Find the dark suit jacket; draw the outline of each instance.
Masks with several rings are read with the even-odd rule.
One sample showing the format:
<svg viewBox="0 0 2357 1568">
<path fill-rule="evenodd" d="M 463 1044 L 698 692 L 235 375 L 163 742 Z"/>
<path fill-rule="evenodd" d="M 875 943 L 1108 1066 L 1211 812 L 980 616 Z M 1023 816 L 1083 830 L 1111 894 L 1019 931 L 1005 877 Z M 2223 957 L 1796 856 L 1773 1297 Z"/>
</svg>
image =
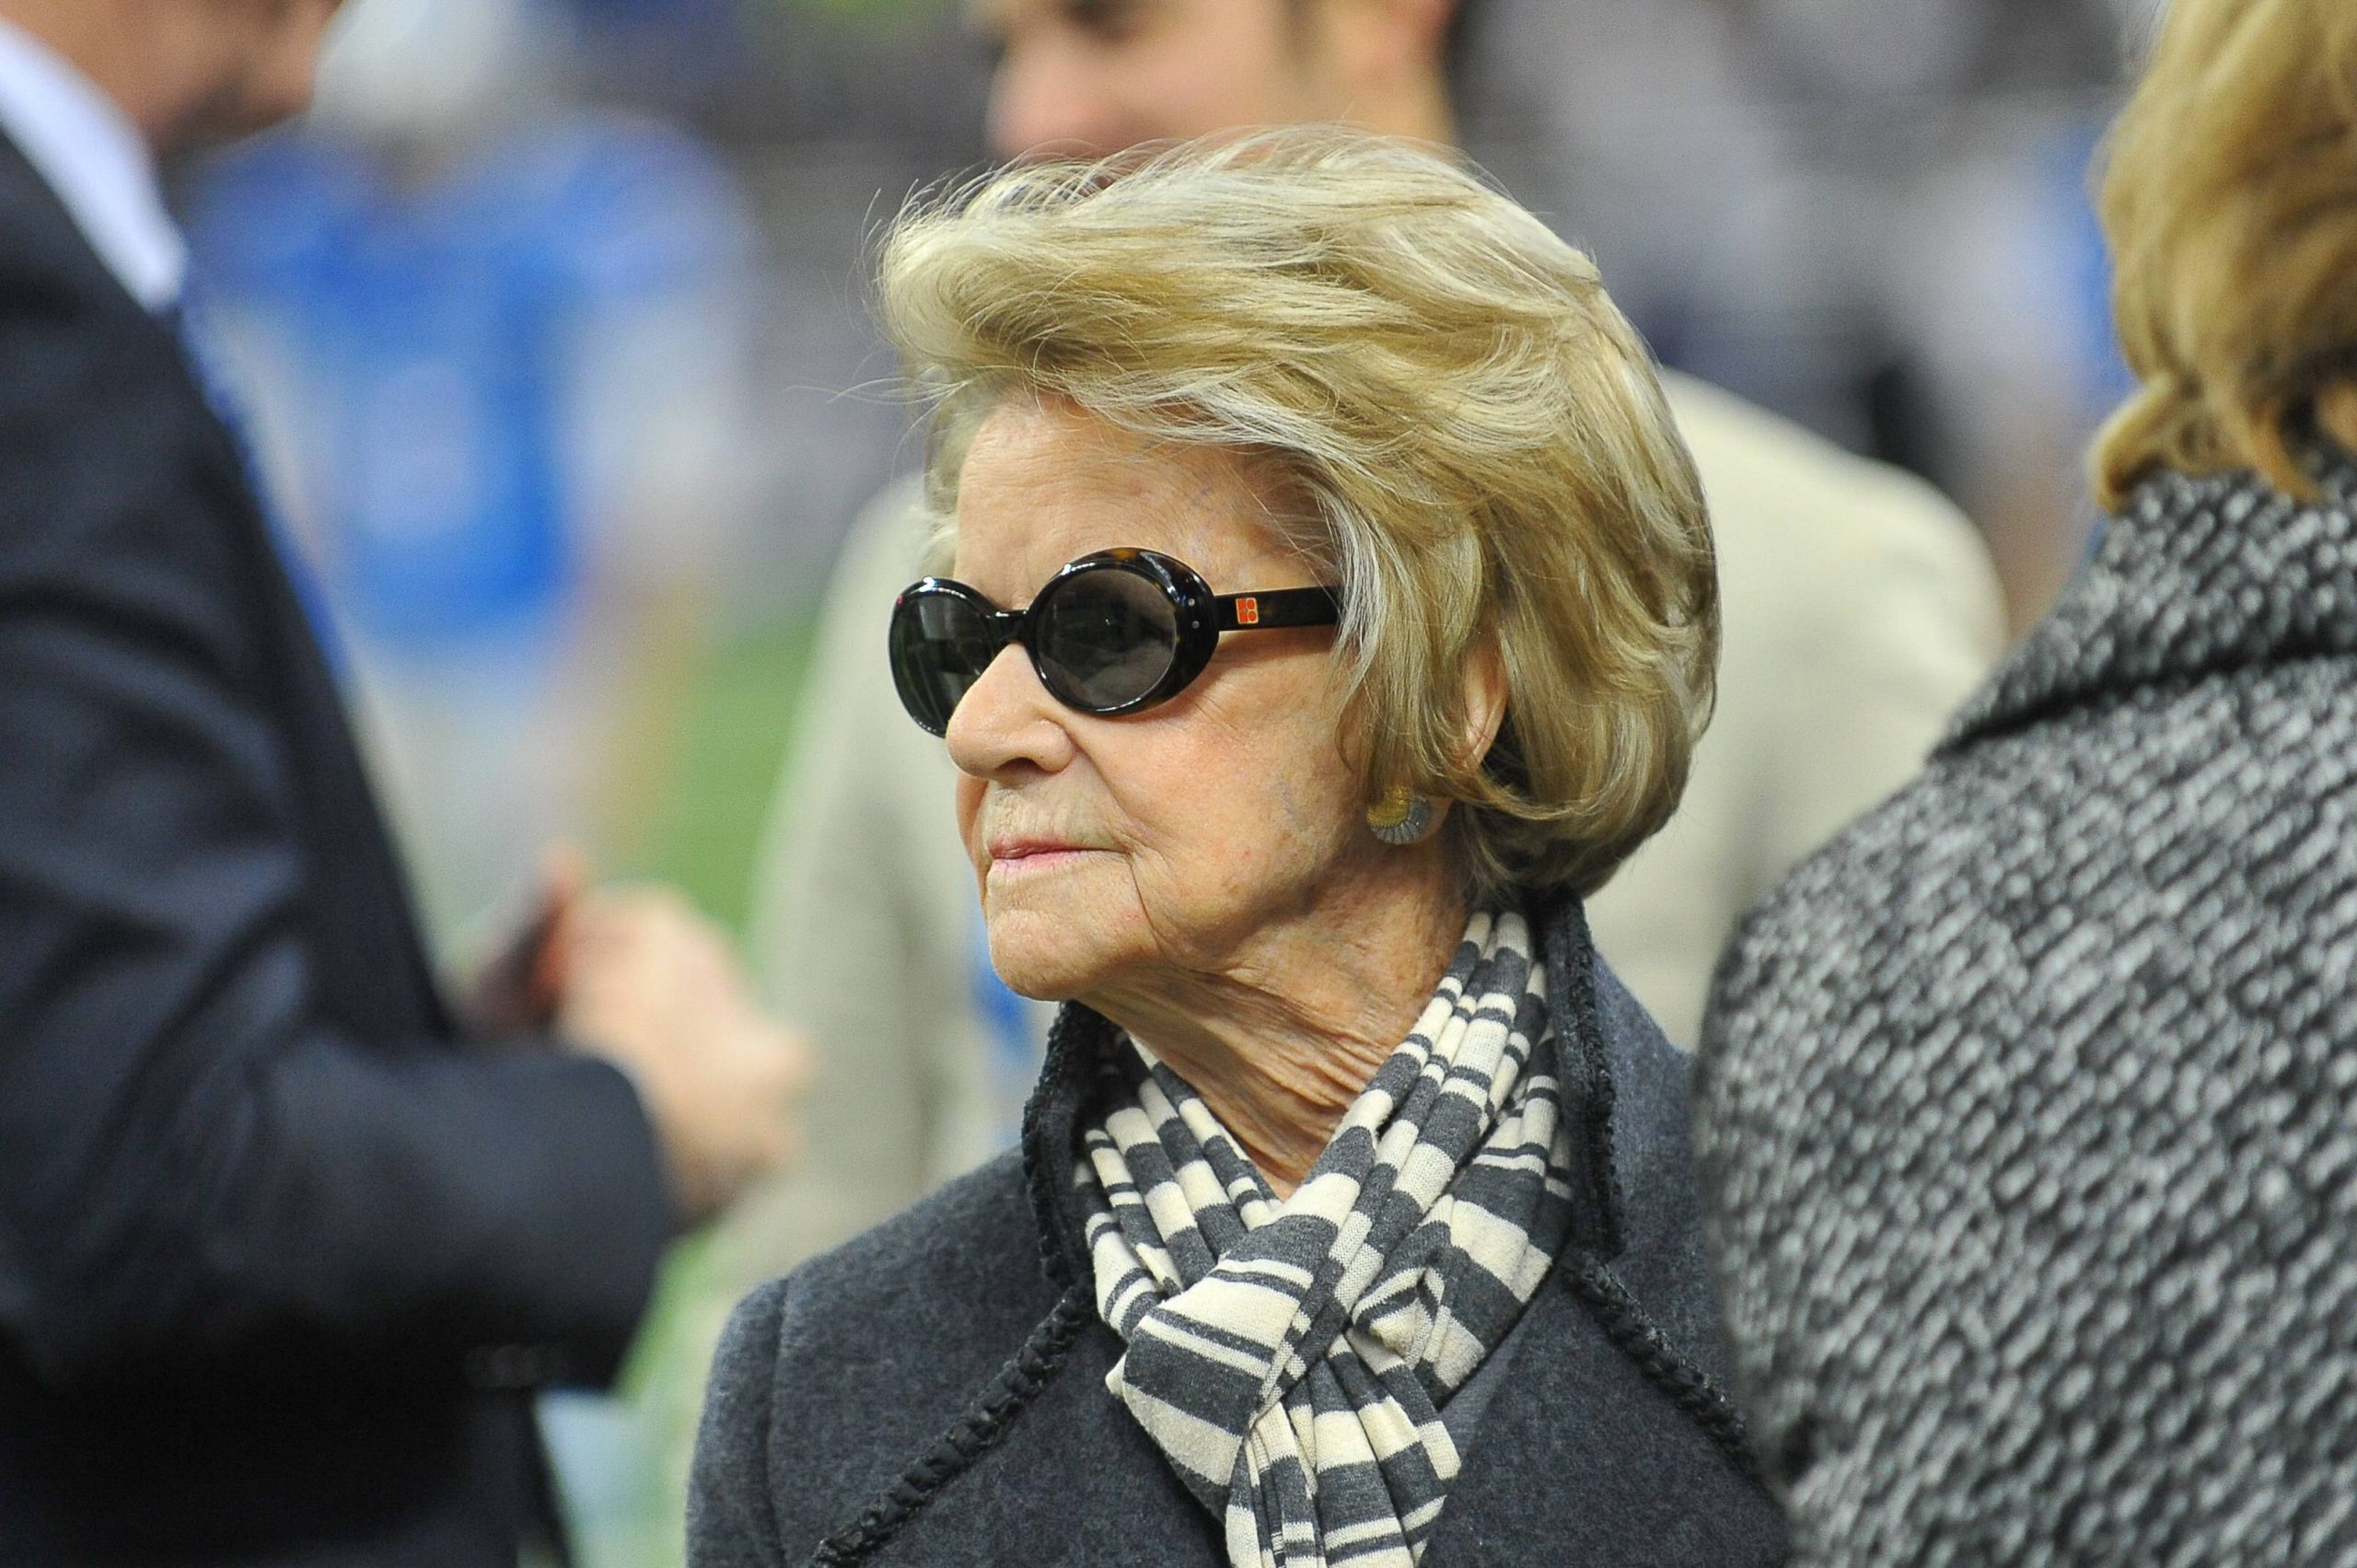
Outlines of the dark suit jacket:
<svg viewBox="0 0 2357 1568">
<path fill-rule="evenodd" d="M 695 1463 L 688 1536 L 693 1568 L 958 1568 L 983 1563 L 1117 1568 L 1219 1568 L 1220 1527 L 1104 1385 L 1122 1345 L 1097 1315 L 1074 1170 L 1111 1026 L 1084 1008 L 1066 1007 L 1026 1120 L 1025 1146 L 745 1300 L 717 1351 Z M 1502 1348 L 1504 1376 L 1473 1421 L 1464 1465 L 1425 1551 L 1423 1568 L 1518 1568 L 1536 1563 L 1662 1568 L 1765 1568 L 1782 1560 L 1786 1535 L 1774 1505 L 1751 1478 L 1741 1431 L 1716 1382 L 1724 1362 L 1701 1242 L 1688 1133 L 1688 1063 L 1595 955 L 1576 906 L 1539 922 L 1578 1144 L 1580 1215 L 1555 1269 Z"/>
<path fill-rule="evenodd" d="M 627 1080 L 607 1064 L 548 1051 L 468 1051 L 437 999 L 402 884 L 327 672 L 249 487 L 236 445 L 191 377 L 175 336 L 122 290 L 21 155 L 0 139 L 0 1560 L 8 1563 L 514 1564 L 517 1540 L 553 1527 L 525 1391 L 541 1381 L 609 1377 L 641 1310 L 670 1220 L 653 1133 Z"/>
</svg>

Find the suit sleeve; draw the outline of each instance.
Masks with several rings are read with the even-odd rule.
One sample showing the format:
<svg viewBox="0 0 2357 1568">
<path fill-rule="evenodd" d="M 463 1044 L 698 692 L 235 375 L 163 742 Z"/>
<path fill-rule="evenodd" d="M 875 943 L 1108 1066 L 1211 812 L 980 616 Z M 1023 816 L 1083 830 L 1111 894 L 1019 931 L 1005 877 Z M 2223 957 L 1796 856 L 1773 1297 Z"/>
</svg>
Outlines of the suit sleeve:
<svg viewBox="0 0 2357 1568">
<path fill-rule="evenodd" d="M 297 834 L 287 751 L 261 691 L 237 482 L 205 456 L 168 358 L 88 346 L 68 315 L 0 319 L 0 1327 L 40 1376 L 62 1387 L 302 1347 L 406 1365 L 419 1355 L 495 1384 L 610 1376 L 643 1305 L 669 1222 L 652 1132 L 627 1080 L 603 1063 L 555 1054 L 465 1055 L 436 1040 L 365 1042 L 325 1024 L 316 1011 L 306 911 L 338 889 L 312 885 Z"/>
</svg>

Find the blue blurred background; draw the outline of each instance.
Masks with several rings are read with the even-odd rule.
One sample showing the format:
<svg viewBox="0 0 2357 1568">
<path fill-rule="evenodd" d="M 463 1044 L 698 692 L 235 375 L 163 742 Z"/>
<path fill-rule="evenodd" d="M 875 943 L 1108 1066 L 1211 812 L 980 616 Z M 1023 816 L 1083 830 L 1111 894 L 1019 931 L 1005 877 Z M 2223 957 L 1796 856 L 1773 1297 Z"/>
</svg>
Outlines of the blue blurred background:
<svg viewBox="0 0 2357 1568">
<path fill-rule="evenodd" d="M 190 172 L 177 192 L 198 254 L 198 308 L 249 418 L 283 525 L 300 547 L 440 941 L 523 886 L 549 840 L 580 842 L 607 871 L 673 878 L 726 920 L 742 920 L 756 833 L 793 734 L 798 666 L 832 550 L 859 505 L 919 455 L 864 307 L 863 249 L 911 189 L 980 163 L 988 59 L 952 0 L 350 0 L 308 122 Z M 1508 187 L 1588 248 L 1662 356 L 1941 483 L 1985 530 L 2018 628 L 2041 611 L 2084 548 L 2083 444 L 2122 384 L 2105 325 L 2103 258 L 2085 197 L 2086 164 L 2152 0 L 1484 0 L 1462 95 L 1469 144 Z M 693 1242 L 681 1247 L 621 1395 L 552 1400 L 548 1421 L 585 1559 L 593 1568 L 677 1561 L 678 1486 L 700 1369 L 667 1347 L 679 1322 L 709 1311 Z"/>
</svg>

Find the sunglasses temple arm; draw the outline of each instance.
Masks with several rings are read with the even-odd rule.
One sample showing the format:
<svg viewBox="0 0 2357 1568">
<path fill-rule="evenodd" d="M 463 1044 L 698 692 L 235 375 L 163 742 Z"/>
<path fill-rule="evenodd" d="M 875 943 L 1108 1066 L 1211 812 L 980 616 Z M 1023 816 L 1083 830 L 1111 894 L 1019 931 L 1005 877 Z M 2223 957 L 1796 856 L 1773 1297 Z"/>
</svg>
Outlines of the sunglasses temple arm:
<svg viewBox="0 0 2357 1568">
<path fill-rule="evenodd" d="M 1331 625 L 1340 620 L 1340 604 L 1331 589 L 1312 587 L 1257 593 L 1217 596 L 1213 601 L 1216 629 L 1223 631 Z"/>
</svg>

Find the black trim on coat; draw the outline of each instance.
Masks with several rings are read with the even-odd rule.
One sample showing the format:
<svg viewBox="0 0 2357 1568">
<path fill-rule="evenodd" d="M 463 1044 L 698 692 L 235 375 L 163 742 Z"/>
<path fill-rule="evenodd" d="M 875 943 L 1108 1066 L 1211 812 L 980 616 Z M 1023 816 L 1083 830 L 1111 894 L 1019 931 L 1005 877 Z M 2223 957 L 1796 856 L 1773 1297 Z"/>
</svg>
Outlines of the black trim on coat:
<svg viewBox="0 0 2357 1568">
<path fill-rule="evenodd" d="M 1086 1288 L 1074 1284 L 1063 1295 L 981 1398 L 851 1525 L 823 1539 L 809 1560 L 809 1568 L 848 1568 L 871 1557 L 1004 1435 L 1062 1364 L 1094 1315 L 1093 1298 Z"/>
</svg>

